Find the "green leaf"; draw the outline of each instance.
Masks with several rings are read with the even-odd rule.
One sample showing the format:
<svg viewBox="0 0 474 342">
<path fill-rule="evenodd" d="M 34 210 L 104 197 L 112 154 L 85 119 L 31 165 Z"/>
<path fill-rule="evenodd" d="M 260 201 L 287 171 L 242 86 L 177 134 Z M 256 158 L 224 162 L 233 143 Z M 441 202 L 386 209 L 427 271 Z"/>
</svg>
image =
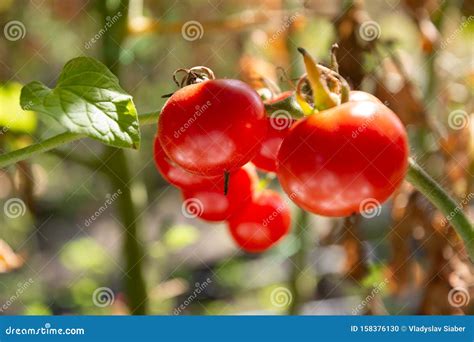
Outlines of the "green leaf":
<svg viewBox="0 0 474 342">
<path fill-rule="evenodd" d="M 140 139 L 139 123 L 136 110 L 131 95 L 127 94 L 120 86 L 117 77 L 104 65 L 93 58 L 85 57 L 78 57 L 70 61 L 65 65 L 55 88 L 51 89 L 39 82 L 32 82 L 23 87 L 20 99 L 20 103 L 23 109 L 29 109 L 49 115 L 56 120 L 70 132 L 82 134 L 111 146 L 139 148 Z"/>
<path fill-rule="evenodd" d="M 22 110 L 18 102 L 18 98 L 20 95 L 22 85 L 16 82 L 11 82 L 0 86 L 0 134 L 4 131 L 10 131 L 24 133 L 33 133 L 37 125 L 36 113 Z"/>
</svg>

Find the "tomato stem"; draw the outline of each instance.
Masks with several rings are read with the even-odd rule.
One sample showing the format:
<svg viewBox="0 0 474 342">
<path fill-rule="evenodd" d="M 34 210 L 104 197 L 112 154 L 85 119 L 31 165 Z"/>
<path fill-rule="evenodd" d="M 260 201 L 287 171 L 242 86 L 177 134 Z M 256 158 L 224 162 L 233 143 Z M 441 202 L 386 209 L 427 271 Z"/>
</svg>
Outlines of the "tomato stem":
<svg viewBox="0 0 474 342">
<path fill-rule="evenodd" d="M 227 195 L 228 193 L 230 177 L 230 173 L 229 171 L 225 171 L 224 174 L 224 195 Z"/>
<path fill-rule="evenodd" d="M 466 249 L 471 261 L 474 261 L 474 229 L 473 225 L 465 214 L 461 205 L 457 203 L 432 177 L 428 175 L 426 171 L 411 158 L 409 160 L 409 167 L 407 175 L 407 180 L 429 200 L 447 219 L 446 223 L 450 223 L 454 228 L 463 240 Z"/>
</svg>

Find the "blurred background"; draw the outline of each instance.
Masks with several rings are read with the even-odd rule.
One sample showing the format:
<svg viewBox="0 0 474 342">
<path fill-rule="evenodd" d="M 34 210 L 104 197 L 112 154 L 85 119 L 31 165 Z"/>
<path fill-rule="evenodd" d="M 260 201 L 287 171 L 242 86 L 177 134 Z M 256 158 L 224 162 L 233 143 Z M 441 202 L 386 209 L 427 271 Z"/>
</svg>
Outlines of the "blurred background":
<svg viewBox="0 0 474 342">
<path fill-rule="evenodd" d="M 129 173 L 125 188 L 105 176 L 101 169 L 124 166 L 112 157 L 108 148 L 87 138 L 0 171 L 0 314 L 127 314 L 134 313 L 174 315 L 274 314 L 474 314 L 474 268 L 448 221 L 406 182 L 385 206 L 368 217 L 330 219 L 312 215 L 308 225 L 293 228 L 292 234 L 267 253 L 252 255 L 237 250 L 223 224 L 210 224 L 183 216 L 181 194 L 162 179 L 153 166 L 152 143 L 156 129 L 153 125 L 142 128 L 142 149 L 123 153 Z M 22 111 L 18 103 L 21 86 L 36 79 L 53 88 L 65 62 L 82 54 L 99 58 L 118 74 L 123 88 L 133 95 L 139 113 L 158 111 L 165 101 L 161 96 L 177 89 L 171 78 L 175 69 L 201 65 L 210 66 L 218 77 L 241 78 L 257 89 L 271 82 L 284 90 L 293 89 L 293 80 L 305 71 L 296 47 L 303 46 L 321 63 L 328 63 L 331 45 L 337 41 L 340 72 L 354 88 L 373 93 L 398 114 L 410 133 L 412 156 L 437 179 L 472 217 L 474 194 L 474 3 L 470 1 L 403 0 L 363 1 L 304 0 L 159 0 L 95 0 L 1 0 L 0 11 L 0 149 L 5 153 L 62 132 L 54 122 L 39 121 L 35 113 Z M 269 186 L 279 190 L 276 182 Z"/>
</svg>

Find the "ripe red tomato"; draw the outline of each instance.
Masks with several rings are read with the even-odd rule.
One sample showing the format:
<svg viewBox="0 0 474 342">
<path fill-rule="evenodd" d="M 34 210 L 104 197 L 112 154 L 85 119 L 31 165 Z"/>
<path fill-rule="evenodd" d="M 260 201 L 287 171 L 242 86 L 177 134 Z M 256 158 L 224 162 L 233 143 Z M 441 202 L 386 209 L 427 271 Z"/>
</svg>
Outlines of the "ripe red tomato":
<svg viewBox="0 0 474 342">
<path fill-rule="evenodd" d="M 277 169 L 276 162 L 278 151 L 283 140 L 288 133 L 290 128 L 294 122 L 294 121 L 289 113 L 285 111 L 277 111 L 266 117 L 267 127 L 267 132 L 255 156 L 252 161 L 256 167 L 264 171 L 271 172 L 276 172 Z M 279 101 L 293 95 L 293 92 L 289 91 L 281 94 L 275 98 L 265 102 L 271 104 Z"/>
<path fill-rule="evenodd" d="M 270 190 L 263 190 L 255 196 L 254 200 L 244 208 L 233 216 L 228 222 L 231 235 L 240 248 L 249 252 L 261 252 L 271 247 L 290 231 L 291 217 L 290 210 L 288 205 L 277 192 Z"/>
<path fill-rule="evenodd" d="M 265 135 L 267 129 L 263 104 L 257 93 L 243 82 L 236 80 L 210 80 L 187 86 L 174 93 L 165 104 L 161 113 L 158 125 L 158 132 L 159 138 L 165 152 L 177 165 L 190 172 L 207 176 L 223 175 L 227 171 L 234 171 L 248 162 L 254 156 L 261 141 Z"/>
<path fill-rule="evenodd" d="M 283 142 L 278 155 L 278 177 L 283 188 L 293 201 L 301 207 L 314 213 L 326 216 L 347 216 L 365 210 L 361 208 L 368 199 L 377 204 L 385 201 L 401 183 L 406 173 L 409 153 L 406 131 L 399 119 L 390 109 L 379 103 L 366 101 L 345 103 L 341 105 L 312 115 L 297 122 Z"/>
<path fill-rule="evenodd" d="M 254 165 L 248 164 L 238 170 L 230 174 L 227 195 L 224 195 L 224 182 L 219 182 L 205 188 L 195 189 L 183 189 L 182 193 L 184 200 L 183 209 L 187 211 L 191 216 L 198 217 L 204 220 L 215 222 L 228 219 L 238 210 L 252 200 L 254 190 L 258 182 L 258 178 Z"/>
<path fill-rule="evenodd" d="M 198 189 L 207 187 L 211 187 L 215 184 L 224 184 L 224 176 L 206 177 L 190 173 L 175 165 L 167 156 L 163 150 L 157 135 L 154 142 L 154 159 L 156 167 L 164 179 L 169 183 L 181 189 Z"/>
</svg>

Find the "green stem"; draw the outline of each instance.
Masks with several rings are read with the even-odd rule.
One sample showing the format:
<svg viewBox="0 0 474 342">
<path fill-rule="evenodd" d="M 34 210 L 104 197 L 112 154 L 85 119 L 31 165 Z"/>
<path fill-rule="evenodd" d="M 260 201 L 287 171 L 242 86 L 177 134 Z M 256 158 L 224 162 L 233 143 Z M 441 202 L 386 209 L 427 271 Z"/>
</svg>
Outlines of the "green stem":
<svg viewBox="0 0 474 342">
<path fill-rule="evenodd" d="M 122 222 L 125 233 L 123 240 L 123 254 L 125 258 L 125 264 L 126 272 L 123 279 L 128 307 L 132 315 L 143 315 L 147 314 L 148 298 L 143 271 L 143 260 L 145 255 L 139 235 L 138 208 L 132 197 L 132 190 L 134 186 L 134 182 L 130 172 L 129 163 L 124 150 L 112 147 L 108 147 L 106 151 L 109 166 L 114 172 L 107 172 L 111 185 L 116 192 L 120 188 L 123 193 L 118 199 L 118 212 Z M 98 0 L 97 3 L 101 12 L 104 28 L 110 18 L 121 12 L 120 19 L 104 34 L 102 50 L 104 63 L 116 76 L 120 77 L 120 55 L 127 30 L 129 0 L 118 1 L 113 4 L 107 1 Z M 150 119 L 147 115 L 144 120 L 148 121 Z"/>
<path fill-rule="evenodd" d="M 38 154 L 44 153 L 68 143 L 85 138 L 87 137 L 81 134 L 65 132 L 42 141 L 20 149 L 4 154 L 0 155 L 0 168 L 4 168 L 20 161 L 28 159 Z M 155 112 L 144 114 L 139 116 L 139 121 L 141 126 L 144 126 L 153 124 L 157 124 L 159 112 Z"/>
<path fill-rule="evenodd" d="M 419 190 L 423 195 L 427 197 L 434 206 L 441 211 L 463 240 L 467 251 L 472 261 L 474 261 L 474 227 L 465 214 L 461 205 L 460 205 L 446 193 L 442 187 L 421 168 L 414 160 L 410 158 L 409 163 L 409 169 L 407 175 L 407 180 Z"/>
<path fill-rule="evenodd" d="M 0 155 L 0 169 L 16 163 L 27 159 L 37 154 L 43 153 L 60 146 L 86 137 L 84 135 L 68 132 L 66 132 L 47 139 L 32 145 L 4 154 Z"/>
<path fill-rule="evenodd" d="M 290 289 L 293 296 L 291 303 L 288 309 L 288 315 L 297 315 L 303 302 L 299 282 L 302 272 L 306 265 L 307 241 L 308 241 L 307 237 L 309 214 L 304 210 L 298 207 L 298 216 L 294 228 L 294 234 L 299 244 L 298 250 L 292 258 L 292 268 L 290 278 Z"/>
</svg>

